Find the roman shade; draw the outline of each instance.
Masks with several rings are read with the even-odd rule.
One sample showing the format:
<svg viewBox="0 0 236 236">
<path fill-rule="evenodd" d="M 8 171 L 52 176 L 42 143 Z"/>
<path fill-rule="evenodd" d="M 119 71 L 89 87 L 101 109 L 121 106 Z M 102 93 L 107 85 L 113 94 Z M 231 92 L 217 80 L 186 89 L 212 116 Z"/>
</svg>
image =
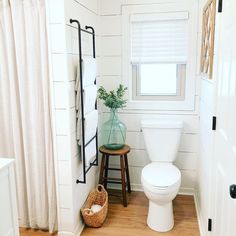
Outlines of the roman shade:
<svg viewBox="0 0 236 236">
<path fill-rule="evenodd" d="M 172 63 L 181 64 L 187 62 L 188 42 L 188 12 L 175 12 L 173 13 L 166 13 L 144 14 L 137 14 L 131 15 L 131 64 L 148 63 Z"/>
</svg>

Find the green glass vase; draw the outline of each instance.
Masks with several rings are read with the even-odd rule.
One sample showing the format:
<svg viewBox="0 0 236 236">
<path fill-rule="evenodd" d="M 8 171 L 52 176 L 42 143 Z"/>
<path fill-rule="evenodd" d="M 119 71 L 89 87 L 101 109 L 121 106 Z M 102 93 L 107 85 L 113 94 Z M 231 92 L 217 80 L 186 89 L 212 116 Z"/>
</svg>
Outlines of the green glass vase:
<svg viewBox="0 0 236 236">
<path fill-rule="evenodd" d="M 102 136 L 103 144 L 107 149 L 116 150 L 123 148 L 125 144 L 126 136 L 126 129 L 127 131 L 125 124 L 119 120 L 117 113 L 117 109 L 111 109 L 109 120 L 102 124 L 101 132 Z"/>
</svg>

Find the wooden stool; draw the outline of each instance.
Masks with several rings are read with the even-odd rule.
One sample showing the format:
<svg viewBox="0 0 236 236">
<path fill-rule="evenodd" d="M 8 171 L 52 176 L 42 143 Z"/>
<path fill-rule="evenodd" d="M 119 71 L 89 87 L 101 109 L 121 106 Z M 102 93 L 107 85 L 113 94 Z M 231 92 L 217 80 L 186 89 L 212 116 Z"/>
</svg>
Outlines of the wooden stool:
<svg viewBox="0 0 236 236">
<path fill-rule="evenodd" d="M 130 192 L 131 194 L 130 178 L 129 174 L 128 161 L 127 155 L 130 151 L 130 147 L 126 144 L 122 149 L 116 150 L 111 150 L 107 149 L 103 146 L 100 147 L 99 150 L 102 154 L 101 168 L 100 171 L 99 183 L 104 185 L 104 186 L 107 190 L 107 183 L 122 184 L 122 190 L 123 204 L 126 208 L 127 204 L 126 187 L 127 186 L 129 194 Z M 109 168 L 109 157 L 111 156 L 120 156 L 120 169 L 118 168 Z M 108 170 L 120 171 L 121 173 L 121 178 L 109 178 L 108 175 Z M 125 177 L 126 174 L 126 179 Z"/>
</svg>

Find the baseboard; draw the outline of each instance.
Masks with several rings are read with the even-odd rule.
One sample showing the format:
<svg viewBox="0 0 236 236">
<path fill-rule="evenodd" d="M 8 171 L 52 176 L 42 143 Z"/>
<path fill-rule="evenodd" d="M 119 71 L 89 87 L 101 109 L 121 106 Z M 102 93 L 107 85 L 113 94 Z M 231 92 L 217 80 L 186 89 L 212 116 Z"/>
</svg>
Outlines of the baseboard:
<svg viewBox="0 0 236 236">
<path fill-rule="evenodd" d="M 194 196 L 195 192 L 195 189 L 193 188 L 187 188 L 181 187 L 178 194 L 185 195 L 189 195 Z"/>
<path fill-rule="evenodd" d="M 75 236 L 74 233 L 70 232 L 60 231 L 58 232 L 58 236 Z"/>
<path fill-rule="evenodd" d="M 143 191 L 142 185 L 140 184 L 131 184 L 131 190 L 134 191 Z M 108 184 L 108 189 L 111 188 L 109 189 L 121 190 L 121 185 L 113 184 Z"/>
<path fill-rule="evenodd" d="M 195 192 L 195 189 L 193 188 L 187 188 L 181 187 L 178 194 L 185 195 L 189 195 L 194 196 Z M 143 188 L 141 184 L 131 184 L 131 187 L 132 191 L 139 191 L 143 192 Z M 116 189 L 121 190 L 121 186 L 118 186 L 114 184 L 109 184 L 109 187 L 113 189 Z"/>
<path fill-rule="evenodd" d="M 207 236 L 207 232 L 205 230 L 205 226 L 204 228 L 202 216 L 201 214 L 199 200 L 198 195 L 195 191 L 194 195 L 194 199 L 195 205 L 197 216 L 199 228 L 200 234 L 202 236 Z"/>
<path fill-rule="evenodd" d="M 131 184 L 131 189 L 134 191 L 139 191 L 143 192 L 143 188 L 141 184 Z"/>
<path fill-rule="evenodd" d="M 80 220 L 76 227 L 75 232 L 75 236 L 80 236 L 85 226 L 85 224 L 81 221 Z"/>
<path fill-rule="evenodd" d="M 75 228 L 74 233 L 72 232 L 60 231 L 58 232 L 58 236 L 80 236 L 83 230 L 85 225 L 84 224 L 83 222 L 79 221 Z"/>
</svg>

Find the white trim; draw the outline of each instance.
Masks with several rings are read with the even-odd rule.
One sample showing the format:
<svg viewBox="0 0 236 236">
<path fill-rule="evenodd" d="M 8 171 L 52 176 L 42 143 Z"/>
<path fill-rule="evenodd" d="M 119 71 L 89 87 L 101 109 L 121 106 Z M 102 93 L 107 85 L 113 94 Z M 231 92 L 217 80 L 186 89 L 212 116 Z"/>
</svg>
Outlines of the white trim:
<svg viewBox="0 0 236 236">
<path fill-rule="evenodd" d="M 122 32 L 123 52 L 122 50 L 123 58 L 123 64 L 122 68 L 123 74 L 123 79 L 122 83 L 129 88 L 129 90 L 126 97 L 128 100 L 126 109 L 149 110 L 169 110 L 173 111 L 178 110 L 189 111 L 195 109 L 195 95 L 197 63 L 197 48 L 198 44 L 196 40 L 198 32 L 198 5 L 196 1 L 192 0 L 193 1 L 186 1 L 178 4 L 174 3 L 167 3 L 148 5 L 130 5 L 122 7 Z M 135 14 L 156 13 L 163 13 L 168 12 L 181 12 L 185 11 L 189 12 L 189 42 L 191 45 L 188 52 L 188 62 L 187 71 L 185 101 L 136 101 L 132 99 L 132 79 L 132 67 L 129 60 L 130 56 L 130 47 L 129 43 L 130 33 L 130 19 L 131 15 Z"/>
<path fill-rule="evenodd" d="M 81 221 L 80 220 L 76 227 L 75 232 L 75 236 L 80 236 L 85 226 L 85 224 Z"/>
<path fill-rule="evenodd" d="M 134 191 L 143 192 L 143 188 L 141 184 L 131 184 L 131 190 Z"/>
<path fill-rule="evenodd" d="M 187 188 L 181 187 L 178 193 L 180 195 L 184 195 L 195 196 L 195 189 L 193 188 Z M 143 192 L 143 189 L 142 184 L 132 184 L 131 182 L 131 190 L 134 191 Z M 112 189 L 121 190 L 121 186 L 118 186 L 114 184 L 111 184 L 109 185 Z"/>
<path fill-rule="evenodd" d="M 74 233 L 70 232 L 60 231 L 59 233 L 58 231 L 58 236 L 75 236 Z"/>
<path fill-rule="evenodd" d="M 136 22 L 153 21 L 170 20 L 181 20 L 188 19 L 189 17 L 189 13 L 186 11 L 182 11 L 184 12 L 171 12 L 167 13 L 149 14 L 132 14 L 130 17 L 130 21 L 132 22 Z"/>
<path fill-rule="evenodd" d="M 200 236 L 207 236 L 207 232 L 204 229 L 203 218 L 201 213 L 200 206 L 199 198 L 197 192 L 195 192 L 194 195 L 194 199 L 195 205 L 197 216 L 199 228 L 200 234 Z"/>
<path fill-rule="evenodd" d="M 195 189 L 194 188 L 190 188 L 180 187 L 179 193 L 177 194 L 184 195 L 194 196 L 195 193 Z"/>
<path fill-rule="evenodd" d="M 80 236 L 85 226 L 85 225 L 82 221 L 78 221 L 80 222 L 76 225 L 74 233 L 72 232 L 60 231 L 58 232 L 58 236 Z"/>
<path fill-rule="evenodd" d="M 132 184 L 131 182 L 131 189 L 132 191 L 143 192 L 143 188 L 141 184 Z M 121 190 L 121 186 L 119 186 L 115 184 L 108 184 L 109 188 L 107 189 L 111 188 L 109 189 Z"/>
</svg>

